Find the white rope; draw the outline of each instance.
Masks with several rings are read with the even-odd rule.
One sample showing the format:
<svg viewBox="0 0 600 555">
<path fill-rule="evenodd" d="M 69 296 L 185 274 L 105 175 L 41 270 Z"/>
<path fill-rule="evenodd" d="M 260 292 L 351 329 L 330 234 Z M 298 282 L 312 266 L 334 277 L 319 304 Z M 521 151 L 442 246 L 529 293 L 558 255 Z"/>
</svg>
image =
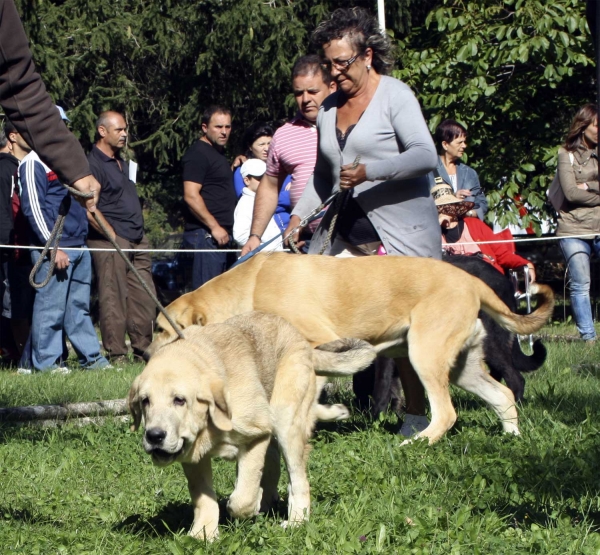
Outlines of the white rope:
<svg viewBox="0 0 600 555">
<path fill-rule="evenodd" d="M 471 245 L 512 243 L 516 244 L 531 242 L 546 242 L 557 241 L 563 239 L 588 239 L 596 237 L 600 235 L 600 233 L 596 234 L 591 234 L 544 237 L 519 238 L 503 240 L 463 242 L 443 244 L 443 248 L 451 248 L 456 245 Z M 138 252 L 161 253 L 212 253 L 219 252 L 226 253 L 230 252 L 234 253 L 241 252 L 241 249 L 122 249 L 123 252 Z M 64 250 L 83 251 L 113 252 L 117 249 L 110 248 L 64 247 L 60 247 Z M 42 246 L 32 246 L 6 245 L 0 244 L 0 249 L 40 250 Z"/>
<path fill-rule="evenodd" d="M 132 252 L 169 253 L 173 252 L 178 253 L 194 253 L 199 252 L 214 253 L 218 252 L 222 253 L 235 252 L 241 252 L 241 249 L 128 249 L 122 248 L 122 252 Z M 98 248 L 76 247 L 68 247 L 64 246 L 59 248 L 63 250 L 99 252 L 116 252 L 116 249 L 112 248 Z M 40 250 L 44 247 L 38 246 L 4 245 L 0 245 L 0 249 L 12 249 L 35 250 Z"/>
</svg>

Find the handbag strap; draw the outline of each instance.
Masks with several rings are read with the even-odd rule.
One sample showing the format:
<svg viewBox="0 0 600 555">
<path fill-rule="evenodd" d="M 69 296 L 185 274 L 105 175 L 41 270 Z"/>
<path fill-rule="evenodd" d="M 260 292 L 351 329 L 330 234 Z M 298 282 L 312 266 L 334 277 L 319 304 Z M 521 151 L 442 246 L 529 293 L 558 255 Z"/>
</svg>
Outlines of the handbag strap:
<svg viewBox="0 0 600 555">
<path fill-rule="evenodd" d="M 435 185 L 441 185 L 445 184 L 451 186 L 451 184 L 447 183 L 441 176 L 437 168 L 437 166 L 433 171 Z"/>
</svg>

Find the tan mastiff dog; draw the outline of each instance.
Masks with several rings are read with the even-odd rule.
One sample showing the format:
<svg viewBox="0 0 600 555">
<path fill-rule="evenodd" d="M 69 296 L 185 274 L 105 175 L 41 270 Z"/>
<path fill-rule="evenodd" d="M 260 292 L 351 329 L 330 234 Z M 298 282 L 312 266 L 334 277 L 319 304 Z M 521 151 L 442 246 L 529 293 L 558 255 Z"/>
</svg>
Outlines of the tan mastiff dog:
<svg viewBox="0 0 600 555">
<path fill-rule="evenodd" d="M 377 355 L 368 343 L 358 340 L 339 340 L 314 350 L 292 325 L 276 315 L 254 312 L 204 327 L 193 326 L 184 330 L 185 339 L 179 339 L 159 349 L 132 385 L 129 396 L 130 409 L 134 417 L 134 430 L 144 421 L 143 447 L 159 467 L 180 461 L 187 478 L 194 509 L 194 522 L 189 535 L 213 540 L 218 534 L 219 509 L 212 485 L 211 458 L 220 457 L 236 460 L 238 465 L 235 489 L 228 501 L 228 511 L 235 517 L 246 518 L 268 510 L 277 496 L 280 464 L 278 447 L 271 443 L 274 437 L 281 449 L 289 475 L 288 524 L 295 524 L 309 518 L 310 497 L 306 466 L 309 449 L 308 443 L 316 418 L 316 372 L 331 375 L 347 375 L 366 368 Z"/>
<path fill-rule="evenodd" d="M 549 286 L 533 283 L 531 292 L 538 297 L 538 309 L 529 315 L 515 315 L 484 282 L 447 263 L 431 259 L 389 256 L 376 256 L 347 259 L 313 255 L 294 256 L 283 252 L 258 255 L 176 300 L 166 310 L 182 328 L 224 321 L 231 316 L 254 310 L 278 314 L 293 324 L 314 347 L 344 337 L 360 338 L 374 346 L 378 353 L 391 357 L 408 356 L 427 393 L 431 408 L 431 424 L 417 436 L 428 438 L 430 443 L 438 440 L 451 428 L 457 418 L 449 393 L 449 382 L 477 395 L 490 405 L 502 422 L 504 431 L 518 434 L 518 417 L 512 392 L 489 376 L 483 365 L 482 343 L 484 332 L 477 315 L 481 309 L 504 328 L 514 333 L 528 335 L 540 329 L 552 314 L 554 298 Z M 149 355 L 177 335 L 163 316 L 159 315 L 157 322 L 160 331 L 148 351 Z"/>
</svg>

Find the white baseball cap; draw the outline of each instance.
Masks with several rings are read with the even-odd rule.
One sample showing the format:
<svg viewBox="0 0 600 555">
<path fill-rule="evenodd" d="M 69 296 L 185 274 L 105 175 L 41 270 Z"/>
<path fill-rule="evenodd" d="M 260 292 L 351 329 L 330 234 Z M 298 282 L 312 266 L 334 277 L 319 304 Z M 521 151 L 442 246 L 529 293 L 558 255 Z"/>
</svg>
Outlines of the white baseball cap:
<svg viewBox="0 0 600 555">
<path fill-rule="evenodd" d="M 255 158 L 251 158 L 242 164 L 240 172 L 241 172 L 242 177 L 252 176 L 255 177 L 262 177 L 265 173 L 267 168 L 266 163 L 262 160 Z"/>
</svg>

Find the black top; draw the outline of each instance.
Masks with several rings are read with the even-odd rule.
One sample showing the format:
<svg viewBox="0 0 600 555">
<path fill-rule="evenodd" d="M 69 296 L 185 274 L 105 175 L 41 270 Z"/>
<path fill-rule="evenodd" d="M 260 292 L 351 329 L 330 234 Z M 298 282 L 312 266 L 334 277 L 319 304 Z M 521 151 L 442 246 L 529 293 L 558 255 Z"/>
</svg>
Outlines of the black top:
<svg viewBox="0 0 600 555">
<path fill-rule="evenodd" d="M 13 181 L 19 162 L 15 157 L 7 153 L 0 153 L 0 244 L 8 244 L 10 239 L 10 232 L 13 228 L 12 205 L 12 199 Z"/>
<path fill-rule="evenodd" d="M 340 210 L 336 226 L 336 232 L 341 236 L 343 240 L 352 245 L 360 245 L 379 241 L 380 238 L 371 222 L 361 207 L 352 195 L 348 194 L 346 199 Z M 341 150 L 343 151 L 348 137 L 356 124 L 350 125 L 344 135 L 336 126 L 336 137 Z"/>
<path fill-rule="evenodd" d="M 222 227 L 231 233 L 234 221 L 234 213 L 237 199 L 233 182 L 233 174 L 226 158 L 215 148 L 204 141 L 198 140 L 189 147 L 182 160 L 183 180 L 201 184 L 200 194 L 208 210 Z M 187 206 L 184 207 L 185 227 L 186 231 L 206 228 L 194 215 Z"/>
<path fill-rule="evenodd" d="M 139 242 L 143 236 L 143 218 L 141 204 L 137 192 L 135 183 L 129 179 L 129 163 L 119 158 L 112 158 L 103 153 L 95 144 L 88 156 L 91 171 L 102 186 L 98 207 L 118 236 L 133 242 Z M 104 238 L 90 226 L 88 237 L 93 239 Z"/>
</svg>

